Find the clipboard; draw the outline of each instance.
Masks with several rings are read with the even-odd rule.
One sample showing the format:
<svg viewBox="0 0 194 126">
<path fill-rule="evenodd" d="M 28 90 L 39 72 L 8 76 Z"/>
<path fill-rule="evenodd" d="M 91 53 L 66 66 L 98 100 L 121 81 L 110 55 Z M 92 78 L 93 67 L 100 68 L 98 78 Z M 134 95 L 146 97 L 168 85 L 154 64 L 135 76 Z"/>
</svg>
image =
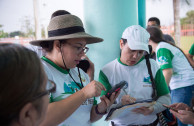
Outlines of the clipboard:
<svg viewBox="0 0 194 126">
<path fill-rule="evenodd" d="M 151 106 L 155 104 L 155 100 L 154 102 L 153 99 L 148 99 L 146 100 L 137 101 L 133 103 L 132 103 L 117 107 L 111 109 L 107 115 L 105 119 L 105 121 L 107 121 L 111 120 L 115 118 L 121 118 L 126 116 L 126 113 L 129 114 L 131 113 L 131 116 L 133 116 L 133 114 L 136 115 L 130 110 L 132 110 L 136 108 L 142 107 L 143 106 L 147 107 Z"/>
</svg>

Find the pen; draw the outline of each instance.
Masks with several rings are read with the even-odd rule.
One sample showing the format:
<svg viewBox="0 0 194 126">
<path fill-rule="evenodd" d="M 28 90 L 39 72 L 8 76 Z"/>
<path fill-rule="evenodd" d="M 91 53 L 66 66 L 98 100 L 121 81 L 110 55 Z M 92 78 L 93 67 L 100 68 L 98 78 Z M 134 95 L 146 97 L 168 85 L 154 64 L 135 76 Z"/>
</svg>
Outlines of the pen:
<svg viewBox="0 0 194 126">
<path fill-rule="evenodd" d="M 125 89 L 123 87 L 123 90 L 126 96 L 127 95 L 128 95 Z"/>
<path fill-rule="evenodd" d="M 129 96 L 129 100 L 133 103 L 135 102 L 135 100 L 131 98 L 130 94 Z M 123 87 L 123 90 L 126 96 L 127 95 L 128 95 L 125 89 Z"/>
</svg>

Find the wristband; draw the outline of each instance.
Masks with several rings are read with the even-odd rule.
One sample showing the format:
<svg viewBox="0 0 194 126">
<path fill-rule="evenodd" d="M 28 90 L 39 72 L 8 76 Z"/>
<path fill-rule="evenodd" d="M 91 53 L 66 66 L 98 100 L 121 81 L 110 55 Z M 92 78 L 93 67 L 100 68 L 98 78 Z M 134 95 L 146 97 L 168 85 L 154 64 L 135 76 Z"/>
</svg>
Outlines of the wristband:
<svg viewBox="0 0 194 126">
<path fill-rule="evenodd" d="M 103 115 L 107 113 L 107 111 L 103 112 L 105 113 L 100 113 L 98 110 L 98 103 L 95 108 L 95 110 L 96 114 L 101 115 Z"/>
</svg>

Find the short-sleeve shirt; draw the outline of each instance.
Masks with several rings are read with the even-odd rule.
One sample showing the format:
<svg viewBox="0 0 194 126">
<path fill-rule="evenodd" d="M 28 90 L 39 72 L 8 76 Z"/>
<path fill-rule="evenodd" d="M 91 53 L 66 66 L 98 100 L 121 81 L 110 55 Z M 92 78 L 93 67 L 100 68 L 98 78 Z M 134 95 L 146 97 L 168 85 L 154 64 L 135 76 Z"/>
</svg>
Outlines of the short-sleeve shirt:
<svg viewBox="0 0 194 126">
<path fill-rule="evenodd" d="M 56 102 L 64 99 L 68 97 L 74 93 L 80 90 L 80 86 L 82 86 L 80 81 L 79 74 L 77 68 L 78 67 L 69 70 L 69 71 L 63 69 L 59 67 L 54 63 L 45 57 L 42 57 L 42 62 L 46 73 L 49 79 L 55 82 L 56 84 L 56 92 L 51 94 L 50 95 L 50 102 Z M 89 98 L 91 99 L 87 99 L 75 112 L 63 122 L 58 126 L 91 126 L 90 119 L 90 114 L 92 106 L 98 102 L 94 99 L 96 98 Z M 83 86 L 86 86 L 90 81 L 89 82 L 89 77 L 84 71 L 80 69 L 80 73 L 82 82 L 83 82 Z M 68 73 L 69 72 L 75 81 L 75 83 L 72 79 Z M 79 86 L 77 85 L 78 83 L 79 85 Z"/>
<path fill-rule="evenodd" d="M 107 90 L 102 92 L 102 95 L 107 93 L 113 86 L 121 82 L 122 81 L 126 81 L 128 84 L 125 90 L 129 95 L 133 97 L 137 100 L 144 100 L 153 98 L 151 97 L 153 90 L 151 81 L 146 64 L 146 61 L 143 57 L 136 65 L 130 66 L 123 64 L 120 60 L 120 58 L 118 58 L 109 63 L 104 66 L 100 72 L 99 77 L 99 81 L 104 85 Z M 150 61 L 153 77 L 155 79 L 156 85 L 157 95 L 160 96 L 168 94 L 169 92 L 168 88 L 161 70 L 157 64 L 153 59 L 150 59 Z M 139 116 L 137 120 L 133 120 L 133 122 L 129 122 L 127 117 L 125 117 L 121 120 L 113 120 L 116 125 L 138 125 L 145 124 L 144 120 L 151 123 L 156 119 L 156 115 L 152 114 L 151 115 L 143 116 Z M 122 96 L 126 94 L 124 92 L 122 89 L 121 92 L 116 100 L 118 104 L 119 103 L 120 103 Z"/>
<path fill-rule="evenodd" d="M 194 55 L 194 43 L 193 43 L 189 51 L 189 54 Z"/>
<path fill-rule="evenodd" d="M 172 68 L 173 70 L 173 74 L 171 78 L 169 86 L 170 86 L 171 90 L 172 90 L 183 87 L 190 86 L 194 84 L 194 72 L 192 68 L 184 54 L 177 48 L 173 46 L 172 45 L 165 42 L 160 42 L 157 47 L 156 50 L 156 56 L 157 60 L 156 60 L 159 65 L 161 69 L 165 69 Z"/>
</svg>

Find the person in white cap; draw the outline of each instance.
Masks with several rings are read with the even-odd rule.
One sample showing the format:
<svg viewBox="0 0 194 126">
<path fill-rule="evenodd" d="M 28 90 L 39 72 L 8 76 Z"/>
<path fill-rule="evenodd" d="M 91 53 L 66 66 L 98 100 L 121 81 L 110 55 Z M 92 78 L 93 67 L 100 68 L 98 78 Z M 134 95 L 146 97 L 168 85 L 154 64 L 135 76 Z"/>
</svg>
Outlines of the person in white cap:
<svg viewBox="0 0 194 126">
<path fill-rule="evenodd" d="M 144 51 L 149 53 L 148 42 L 150 35 L 145 29 L 138 25 L 134 25 L 125 29 L 122 35 L 120 42 L 121 56 L 107 64 L 102 68 L 99 74 L 99 81 L 106 87 L 106 91 L 102 91 L 102 95 L 106 94 L 114 85 L 122 81 L 125 81 L 129 84 L 121 92 L 116 100 L 117 103 L 116 106 L 129 104 L 134 102 L 143 100 L 152 99 L 153 88 L 152 85 L 146 64 L 146 61 L 144 57 Z M 133 110 L 136 114 L 136 119 L 132 120 L 127 116 L 120 118 L 116 118 L 111 121 L 110 125 L 117 126 L 128 126 L 135 125 L 142 126 L 140 125 L 147 126 L 155 126 L 159 123 L 156 114 L 166 109 L 161 104 L 170 104 L 170 98 L 169 91 L 162 72 L 156 62 L 152 59 L 150 59 L 151 68 L 153 77 L 155 81 L 156 86 L 157 98 L 156 102 L 153 106 L 147 107 L 141 107 L 137 109 Z M 115 106 L 114 104 L 110 107 Z"/>
<path fill-rule="evenodd" d="M 77 16 L 73 15 L 68 12 L 64 10 L 59 10 L 53 13 L 48 28 L 48 39 L 36 40 L 30 42 L 31 44 L 36 46 L 40 46 L 46 51 L 46 55 L 41 58 L 46 72 L 49 80 L 51 80 L 56 83 L 56 92 L 50 94 L 50 101 L 47 112 L 46 117 L 41 126 L 57 126 L 55 125 L 64 126 L 91 126 L 91 122 L 93 122 L 99 119 L 106 113 L 106 110 L 115 100 L 118 95 L 112 94 L 111 99 L 109 99 L 104 96 L 101 97 L 101 101 L 98 105 L 95 97 L 100 95 L 102 90 L 106 90 L 104 86 L 99 82 L 94 80 L 90 82 L 89 76 L 81 69 L 75 66 L 81 61 L 81 57 L 85 55 L 89 48 L 86 47 L 86 43 L 87 44 L 95 43 L 103 41 L 103 39 L 96 37 L 90 35 L 85 32 L 82 22 Z"/>
<path fill-rule="evenodd" d="M 162 70 L 163 73 L 166 81 L 171 91 L 171 102 L 172 104 L 177 103 L 184 103 L 188 105 L 189 106 L 191 106 L 192 94 L 194 90 L 194 72 L 192 67 L 183 51 L 179 48 L 171 43 L 165 41 L 163 37 L 162 36 L 162 31 L 157 27 L 151 26 L 153 27 L 148 27 L 147 30 L 150 34 L 149 44 L 153 46 L 153 50 L 156 54 L 156 59 L 158 64 Z M 181 126 L 186 126 L 186 124 L 181 123 L 180 119 L 179 121 L 178 119 L 178 125 Z"/>
</svg>

